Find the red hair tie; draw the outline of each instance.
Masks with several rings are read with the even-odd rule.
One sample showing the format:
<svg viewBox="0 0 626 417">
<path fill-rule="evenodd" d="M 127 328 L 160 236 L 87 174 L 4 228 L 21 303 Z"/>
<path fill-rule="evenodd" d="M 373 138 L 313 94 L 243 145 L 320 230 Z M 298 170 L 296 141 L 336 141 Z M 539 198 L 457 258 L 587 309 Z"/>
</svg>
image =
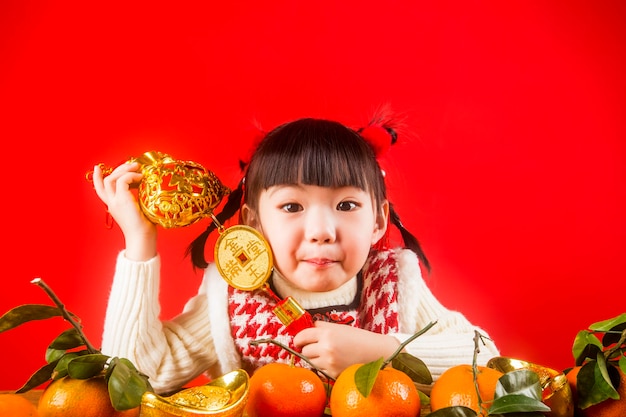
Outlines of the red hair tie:
<svg viewBox="0 0 626 417">
<path fill-rule="evenodd" d="M 377 158 L 381 156 L 388 150 L 390 146 L 396 143 L 397 139 L 397 129 L 399 121 L 393 116 L 391 111 L 388 106 L 383 106 L 376 111 L 368 125 L 356 131 L 369 144 Z"/>
<path fill-rule="evenodd" d="M 359 133 L 364 140 L 370 145 L 373 150 L 375 155 L 377 158 L 384 154 L 395 141 L 395 133 L 389 128 L 379 125 L 370 125 L 360 130 Z"/>
</svg>

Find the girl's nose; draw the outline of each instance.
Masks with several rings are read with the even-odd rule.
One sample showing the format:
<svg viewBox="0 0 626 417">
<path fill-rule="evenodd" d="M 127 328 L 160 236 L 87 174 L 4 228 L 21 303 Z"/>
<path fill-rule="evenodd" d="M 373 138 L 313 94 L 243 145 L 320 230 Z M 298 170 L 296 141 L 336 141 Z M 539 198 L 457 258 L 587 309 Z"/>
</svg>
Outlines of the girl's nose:
<svg viewBox="0 0 626 417">
<path fill-rule="evenodd" d="M 326 209 L 317 209 L 311 209 L 307 212 L 305 230 L 305 237 L 308 241 L 320 243 L 331 243 L 335 241 L 336 237 L 336 229 L 334 217 L 330 211 Z"/>
</svg>

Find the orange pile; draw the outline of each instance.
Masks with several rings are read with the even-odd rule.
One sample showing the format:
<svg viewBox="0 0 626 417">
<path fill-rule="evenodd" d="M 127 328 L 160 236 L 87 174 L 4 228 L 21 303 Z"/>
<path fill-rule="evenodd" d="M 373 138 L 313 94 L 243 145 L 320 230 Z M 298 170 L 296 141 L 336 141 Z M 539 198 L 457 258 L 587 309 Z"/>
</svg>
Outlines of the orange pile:
<svg viewBox="0 0 626 417">
<path fill-rule="evenodd" d="M 250 377 L 249 396 L 246 406 L 247 417 L 318 417 L 323 416 L 327 400 L 325 385 L 313 371 L 300 367 L 279 363 L 273 363 L 262 366 Z"/>
<path fill-rule="evenodd" d="M 457 365 L 448 369 L 437 379 L 433 385 L 430 396 L 431 411 L 436 411 L 442 408 L 453 406 L 464 406 L 472 409 L 482 416 L 487 415 L 486 411 L 494 400 L 495 391 L 498 379 L 504 374 L 494 369 L 482 366 L 478 366 L 477 382 L 482 403 L 482 410 L 479 410 L 478 399 L 474 382 L 473 370 L 471 365 Z"/>
<path fill-rule="evenodd" d="M 52 382 L 44 391 L 40 399 L 38 409 L 40 417 L 135 417 L 139 415 L 139 407 L 125 411 L 116 411 L 111 404 L 106 381 L 103 377 L 97 377 L 84 380 L 66 377 Z"/>
<path fill-rule="evenodd" d="M 332 389 L 330 400 L 330 409 L 333 417 L 366 417 L 377 416 L 398 417 L 411 417 L 420 416 L 421 406 L 420 398 L 414 383 L 406 374 L 398 370 L 388 367 L 379 371 L 371 392 L 367 397 L 363 397 L 356 386 L 355 379 L 355 372 L 362 365 L 356 364 L 347 368 L 339 375 Z"/>
<path fill-rule="evenodd" d="M 0 416 L 21 417 L 38 417 L 37 408 L 30 401 L 20 394 L 7 393 L 5 394 L 0 394 Z"/>
</svg>

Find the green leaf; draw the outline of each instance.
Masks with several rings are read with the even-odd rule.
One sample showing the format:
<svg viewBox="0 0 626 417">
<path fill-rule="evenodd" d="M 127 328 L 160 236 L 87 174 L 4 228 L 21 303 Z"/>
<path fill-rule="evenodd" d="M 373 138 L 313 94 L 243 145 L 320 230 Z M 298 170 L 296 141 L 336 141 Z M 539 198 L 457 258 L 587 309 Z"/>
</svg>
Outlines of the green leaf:
<svg viewBox="0 0 626 417">
<path fill-rule="evenodd" d="M 577 365 L 581 365 L 585 358 L 595 358 L 597 352 L 602 350 L 603 346 L 600 340 L 592 333 L 586 330 L 580 330 L 575 338 L 572 350 L 573 356 L 576 361 Z"/>
<path fill-rule="evenodd" d="M 414 382 L 428 385 L 432 383 L 432 376 L 426 364 L 420 359 L 406 352 L 403 352 L 394 357 L 391 363 L 393 368 L 401 371 L 408 375 Z"/>
<path fill-rule="evenodd" d="M 39 386 L 44 383 L 50 380 L 55 367 L 56 367 L 56 361 L 45 365 L 35 372 L 29 379 L 21 388 L 16 391 L 16 393 L 23 393 L 28 391 Z"/>
<path fill-rule="evenodd" d="M 12 329 L 30 321 L 37 320 L 42 320 L 57 316 L 62 316 L 62 312 L 59 308 L 46 305 L 32 304 L 25 305 L 22 305 L 14 308 L 5 313 L 0 319 L 0 333 Z"/>
<path fill-rule="evenodd" d="M 616 389 L 619 385 L 620 377 L 618 373 L 616 368 L 612 365 L 608 365 L 603 354 L 599 353 L 597 359 L 598 366 L 597 368 L 600 372 L 600 374 L 605 382 L 609 385 L 611 389 L 609 394 L 611 398 L 616 400 L 620 398 L 619 394 Z M 596 379 L 598 378 L 596 374 Z"/>
<path fill-rule="evenodd" d="M 81 346 L 85 346 L 85 341 L 74 327 L 63 332 L 53 340 L 46 350 L 46 361 L 49 362 L 55 361 L 65 354 L 67 350 L 76 348 Z"/>
<path fill-rule="evenodd" d="M 603 371 L 597 361 L 589 361 L 582 366 L 577 376 L 577 389 L 579 397 L 578 406 L 583 409 L 611 398 L 618 399 L 619 395 L 610 382 L 606 381 L 604 373 L 608 376 L 608 371 L 605 366 Z M 607 380 L 610 381 L 610 376 Z"/>
<path fill-rule="evenodd" d="M 70 361 L 67 366 L 68 375 L 73 378 L 78 379 L 87 379 L 100 374 L 104 369 L 106 363 L 109 358 L 108 356 L 101 354 L 89 354 L 75 358 Z"/>
<path fill-rule="evenodd" d="M 420 398 L 420 403 L 422 407 L 429 406 L 430 404 L 430 397 L 420 390 L 418 389 L 417 391 Z"/>
<path fill-rule="evenodd" d="M 542 402 L 542 390 L 539 378 L 535 372 L 528 369 L 520 369 L 505 373 L 504 375 L 500 377 L 497 384 L 493 403 L 489 409 L 489 415 L 495 415 L 506 414 L 509 416 L 519 413 L 525 413 L 524 416 L 528 416 L 528 413 L 540 413 L 536 415 L 546 412 L 550 412 L 550 408 Z"/>
<path fill-rule="evenodd" d="M 134 366 L 128 359 L 122 358 L 118 358 L 108 378 L 108 389 L 111 402 L 114 408 L 119 411 L 130 409 L 137 407 L 141 404 L 141 398 L 145 392 L 152 392 L 152 388 L 146 376 L 139 373 Z"/>
<path fill-rule="evenodd" d="M 477 413 L 472 409 L 467 407 L 461 406 L 453 406 L 449 407 L 445 407 L 433 412 L 428 414 L 429 417 L 477 417 Z"/>
<path fill-rule="evenodd" d="M 503 397 L 509 395 L 522 395 L 535 400 L 541 400 L 542 396 L 542 390 L 538 376 L 536 373 L 528 369 L 520 369 L 512 371 L 506 373 L 500 377 L 497 383 L 494 398 Z"/>
<path fill-rule="evenodd" d="M 57 361 L 57 365 L 55 367 L 52 375 L 52 379 L 55 380 L 60 379 L 68 375 L 67 369 L 68 363 L 73 359 L 79 355 L 73 352 L 71 353 L 66 353 L 59 357 Z"/>
<path fill-rule="evenodd" d="M 626 323 L 626 313 L 619 314 L 619 316 L 606 320 L 595 323 L 589 326 L 590 330 L 602 332 L 609 331 L 614 327 L 618 325 Z"/>
<path fill-rule="evenodd" d="M 81 351 L 66 353 L 58 359 L 57 364 L 52 375 L 52 379 L 55 380 L 60 379 L 68 375 L 68 365 L 74 358 L 88 354 L 88 350 L 83 350 Z"/>
<path fill-rule="evenodd" d="M 622 356 L 619 360 L 618 364 L 620 369 L 621 369 L 622 373 L 626 374 L 626 356 Z"/>
<path fill-rule="evenodd" d="M 54 349 L 66 350 L 75 348 L 81 346 L 85 346 L 85 341 L 75 328 L 71 328 L 63 332 L 56 338 L 53 341 L 48 347 Z"/>
<path fill-rule="evenodd" d="M 371 362 L 363 365 L 358 368 L 355 373 L 355 384 L 358 390 L 366 399 L 370 394 L 382 365 L 384 362 L 384 358 L 381 358 L 376 361 Z"/>
<path fill-rule="evenodd" d="M 64 350 L 52 349 L 48 348 L 47 350 L 46 348 L 45 358 L 47 363 L 49 363 L 57 361 L 64 356 L 67 352 Z"/>
<path fill-rule="evenodd" d="M 538 399 L 528 397 L 528 396 L 520 394 L 510 394 L 494 399 L 494 401 L 489 409 L 489 415 L 519 412 L 549 412 L 552 410 L 548 406 Z"/>
</svg>

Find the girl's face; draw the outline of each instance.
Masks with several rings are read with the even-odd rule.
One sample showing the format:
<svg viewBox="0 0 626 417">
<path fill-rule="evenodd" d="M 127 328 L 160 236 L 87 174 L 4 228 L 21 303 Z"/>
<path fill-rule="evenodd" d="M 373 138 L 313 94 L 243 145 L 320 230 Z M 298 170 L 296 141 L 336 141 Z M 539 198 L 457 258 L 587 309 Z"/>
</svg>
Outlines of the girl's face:
<svg viewBox="0 0 626 417">
<path fill-rule="evenodd" d="M 345 283 L 357 274 L 364 265 L 371 247 L 375 243 L 383 236 L 387 226 L 388 203 L 384 203 L 382 213 L 378 213 L 373 205 L 372 196 L 367 192 L 355 187 L 332 188 L 300 184 L 273 186 L 261 193 L 258 213 L 253 213 L 247 205 L 242 208 L 242 215 L 245 223 L 259 230 L 269 242 L 273 252 L 275 267 L 292 285 L 304 290 L 318 292 L 333 290 Z"/>
</svg>

